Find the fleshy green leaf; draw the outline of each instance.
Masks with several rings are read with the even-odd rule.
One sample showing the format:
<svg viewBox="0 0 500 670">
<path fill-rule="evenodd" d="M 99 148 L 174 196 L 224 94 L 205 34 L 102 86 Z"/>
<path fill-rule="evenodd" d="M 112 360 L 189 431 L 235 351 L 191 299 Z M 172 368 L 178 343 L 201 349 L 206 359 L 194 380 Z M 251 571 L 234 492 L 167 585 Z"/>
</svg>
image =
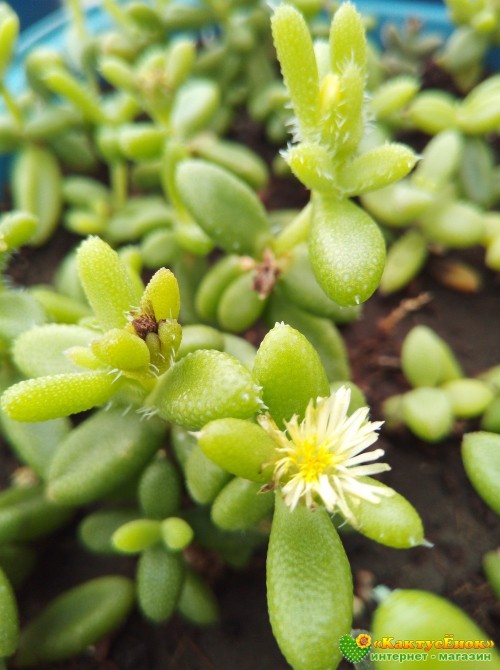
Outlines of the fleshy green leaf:
<svg viewBox="0 0 500 670">
<path fill-rule="evenodd" d="M 211 512 L 214 523 L 221 528 L 227 530 L 246 530 L 254 526 L 272 511 L 274 504 L 274 495 L 272 491 L 261 492 L 261 484 L 236 477 L 227 484 L 214 501 Z"/>
<path fill-rule="evenodd" d="M 39 667 L 43 664 L 63 660 L 79 654 L 117 628 L 127 616 L 133 606 L 134 598 L 134 590 L 132 582 L 127 578 L 119 576 L 106 576 L 89 581 L 66 592 L 55 599 L 22 631 L 16 663 L 19 668 Z"/>
<path fill-rule="evenodd" d="M 462 457 L 466 472 L 472 484 L 480 496 L 496 513 L 500 515 L 500 435 L 484 432 L 475 432 L 464 435 L 462 446 Z"/>
<path fill-rule="evenodd" d="M 181 556 L 176 553 L 168 552 L 160 545 L 148 549 L 143 553 L 139 561 L 137 573 L 137 585 L 139 606 L 144 615 L 149 619 L 156 622 L 166 621 L 174 612 L 179 599 L 184 579 L 184 567 Z"/>
<path fill-rule="evenodd" d="M 31 379 L 19 382 L 5 391 L 1 398 L 2 410 L 8 417 L 18 421 L 28 421 L 39 422 L 66 416 L 84 411 L 105 403 L 118 391 L 119 386 L 107 372 L 95 371 L 96 372 L 69 373 Z"/>
<path fill-rule="evenodd" d="M 404 395 L 402 409 L 405 423 L 413 433 L 422 439 L 431 443 L 440 441 L 450 434 L 453 426 L 453 414 L 451 402 L 447 394 L 444 390 L 436 388 L 421 387 L 408 392 Z"/>
<path fill-rule="evenodd" d="M 66 356 L 65 351 L 74 346 L 88 346 L 92 339 L 96 337 L 96 332 L 80 326 L 63 324 L 48 324 L 25 331 L 14 342 L 13 353 L 14 360 L 19 370 L 29 377 L 42 377 L 48 375 L 76 372 L 82 372 L 82 368 L 76 365 Z"/>
<path fill-rule="evenodd" d="M 426 326 L 420 325 L 414 327 L 407 335 L 403 343 L 401 354 L 401 363 L 403 372 L 407 379 L 413 387 L 433 386 L 462 377 L 462 372 L 460 366 L 448 344 L 430 328 Z"/>
<path fill-rule="evenodd" d="M 161 417 L 190 429 L 198 429 L 213 419 L 226 417 L 251 418 L 262 406 L 259 389 L 247 368 L 235 358 L 226 353 L 213 350 L 199 350 L 186 356 L 173 366 L 163 377 L 149 402 L 158 410 Z"/>
<path fill-rule="evenodd" d="M 203 452 L 209 459 L 228 472 L 248 480 L 262 483 L 270 481 L 270 472 L 267 466 L 275 459 L 276 444 L 260 426 L 249 421 L 231 418 L 214 420 L 205 426 L 198 434 L 198 442 Z"/>
<path fill-rule="evenodd" d="M 289 91 L 294 111 L 303 139 L 314 138 L 318 131 L 319 125 L 319 78 L 312 40 L 306 23 L 302 15 L 290 5 L 283 4 L 276 9 L 271 21 L 274 42 L 285 83 Z"/>
<path fill-rule="evenodd" d="M 187 160 L 182 162 L 177 169 L 176 180 L 180 195 L 195 220 L 216 244 L 229 253 L 259 255 L 270 238 L 269 226 L 263 205 L 253 191 L 243 182 L 222 168 L 202 160 Z"/>
<path fill-rule="evenodd" d="M 53 459 L 49 472 L 49 494 L 51 498 L 64 504 L 85 504 L 103 496 L 141 471 L 161 444 L 162 433 L 158 424 L 141 421 L 137 413 L 130 412 L 123 417 L 123 408 L 98 412 L 74 429 L 61 444 Z"/>
<path fill-rule="evenodd" d="M 138 302 L 138 298 L 126 268 L 116 252 L 104 241 L 96 237 L 91 237 L 80 245 L 77 255 L 78 269 L 79 275 L 89 302 L 99 323 L 103 330 L 123 327 L 127 322 L 127 316 L 129 312 Z"/>
<path fill-rule="evenodd" d="M 2 624 L 0 635 L 0 656 L 3 658 L 10 656 L 14 653 L 17 647 L 19 639 L 19 620 L 16 601 L 14 592 L 8 578 L 2 569 L 0 569 L 0 615 Z"/>
<path fill-rule="evenodd" d="M 421 518 L 413 506 L 401 495 L 394 491 L 392 496 L 380 496 L 378 503 L 371 503 L 363 499 L 359 499 L 351 507 L 357 523 L 352 525 L 364 535 L 386 546 L 397 548 L 409 548 L 424 544 L 424 532 Z M 362 481 L 386 490 L 390 488 L 376 480 L 366 477 Z"/>
<path fill-rule="evenodd" d="M 383 640 L 389 630 L 394 640 L 444 640 L 448 638 L 451 642 L 463 640 L 487 641 L 490 637 L 482 630 L 461 610 L 449 601 L 435 594 L 423 591 L 402 589 L 391 593 L 377 609 L 373 618 L 372 633 L 373 640 Z M 425 660 L 412 659 L 412 655 L 421 654 L 422 650 L 415 647 L 403 650 L 408 657 L 404 664 L 410 669 L 424 668 L 428 670 L 441 670 L 444 661 L 438 659 L 438 655 L 428 654 Z M 496 649 L 488 648 L 487 652 L 492 655 L 488 665 L 492 670 L 500 669 L 500 658 Z M 392 660 L 377 660 L 377 670 L 392 670 L 402 664 Z M 461 659 L 451 663 L 457 667 L 477 670 L 478 661 Z M 461 653 L 468 650 L 448 649 L 450 654 Z"/>
<path fill-rule="evenodd" d="M 51 235 L 59 220 L 62 206 L 62 173 L 56 158 L 46 149 L 39 147 L 28 145 L 16 155 L 11 184 L 14 204 L 15 208 L 31 213 L 38 218 L 38 226 L 36 232 L 31 239 L 31 243 L 37 245 L 43 244 Z"/>
<path fill-rule="evenodd" d="M 352 584 L 349 564 L 341 542 L 327 512 L 322 509 L 312 511 L 301 504 L 292 512 L 286 507 L 281 497 L 277 495 L 267 559 L 267 587 L 269 614 L 273 632 L 283 654 L 294 670 L 330 670 L 338 665 L 341 655 L 338 645 L 339 638 L 350 631 L 352 614 Z"/>
<path fill-rule="evenodd" d="M 388 143 L 370 150 L 363 154 L 354 158 L 344 165 L 340 173 L 340 185 L 346 196 L 350 197 L 382 188 L 407 176 L 416 164 L 417 158 L 413 150 L 404 145 L 395 143 Z"/>
<path fill-rule="evenodd" d="M 349 201 L 336 201 L 324 198 L 315 202 L 309 245 L 311 264 L 318 282 L 329 297 L 340 305 L 356 305 L 368 299 L 379 285 L 385 263 L 385 244 L 378 226 L 365 211 Z"/>
<path fill-rule="evenodd" d="M 281 426 L 283 420 L 290 420 L 294 413 L 302 417 L 310 400 L 319 396 L 329 396 L 329 386 L 326 373 L 317 353 L 306 338 L 300 332 L 285 324 L 277 324 L 274 328 L 266 335 L 257 352 L 254 367 L 254 376 L 263 389 L 262 396 L 264 402 L 275 421 Z"/>
</svg>

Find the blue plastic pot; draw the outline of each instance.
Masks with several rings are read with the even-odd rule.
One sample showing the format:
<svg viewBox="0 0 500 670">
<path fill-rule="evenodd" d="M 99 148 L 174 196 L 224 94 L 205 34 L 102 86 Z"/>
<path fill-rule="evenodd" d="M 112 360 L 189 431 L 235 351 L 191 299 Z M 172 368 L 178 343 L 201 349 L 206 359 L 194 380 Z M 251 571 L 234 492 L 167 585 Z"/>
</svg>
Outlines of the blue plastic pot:
<svg viewBox="0 0 500 670">
<path fill-rule="evenodd" d="M 45 16 L 54 11 L 58 8 L 59 4 L 58 0 L 10 0 L 9 5 L 15 10 L 19 17 L 21 22 L 21 26 L 23 30 L 34 23 L 40 20 Z"/>
</svg>

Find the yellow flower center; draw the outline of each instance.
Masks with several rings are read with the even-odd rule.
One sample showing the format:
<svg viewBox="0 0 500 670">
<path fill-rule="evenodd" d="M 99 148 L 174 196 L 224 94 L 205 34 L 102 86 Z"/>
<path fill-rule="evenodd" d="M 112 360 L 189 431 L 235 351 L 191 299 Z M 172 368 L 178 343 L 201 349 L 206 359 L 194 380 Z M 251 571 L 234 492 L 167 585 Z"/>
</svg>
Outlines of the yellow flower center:
<svg viewBox="0 0 500 670">
<path fill-rule="evenodd" d="M 333 454 L 326 443 L 317 444 L 317 435 L 311 435 L 299 443 L 295 443 L 296 449 L 289 454 L 290 459 L 303 479 L 309 482 L 318 480 L 320 475 L 325 473 L 329 469 L 341 460 Z"/>
</svg>

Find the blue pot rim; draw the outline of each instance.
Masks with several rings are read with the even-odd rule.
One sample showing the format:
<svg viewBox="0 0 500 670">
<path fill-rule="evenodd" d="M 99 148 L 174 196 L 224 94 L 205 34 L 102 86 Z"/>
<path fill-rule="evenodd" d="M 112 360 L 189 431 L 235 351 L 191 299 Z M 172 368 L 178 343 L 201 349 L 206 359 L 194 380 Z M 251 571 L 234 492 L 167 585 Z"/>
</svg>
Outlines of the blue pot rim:
<svg viewBox="0 0 500 670">
<path fill-rule="evenodd" d="M 433 33 L 445 38 L 452 32 L 452 25 L 449 19 L 445 5 L 439 0 L 402 0 L 396 3 L 391 0 L 353 0 L 357 8 L 364 14 L 375 18 L 376 25 L 372 35 L 380 44 L 380 35 L 385 25 L 390 23 L 402 26 L 410 18 L 417 18 L 422 24 L 422 29 L 426 34 Z M 18 42 L 18 47 L 6 77 L 7 88 L 15 95 L 21 94 L 26 88 L 26 81 L 23 64 L 25 58 L 32 48 L 41 45 L 64 51 L 66 44 L 66 27 L 69 21 L 67 13 L 63 7 L 49 14 L 23 31 Z M 97 34 L 109 29 L 112 25 L 109 16 L 96 4 L 86 9 L 87 27 L 90 33 Z M 492 70 L 500 70 L 500 48 L 491 50 L 486 61 Z M 187 2 L 196 2 L 196 0 L 183 0 Z"/>
<path fill-rule="evenodd" d="M 426 32 L 436 32 L 444 37 L 451 32 L 451 26 L 448 20 L 445 7 L 434 2 L 419 2 L 404 0 L 398 3 L 381 0 L 355 0 L 355 4 L 363 13 L 376 17 L 378 31 L 387 23 L 403 24 L 408 17 L 415 17 L 420 19 Z M 65 28 L 68 23 L 68 16 L 63 8 L 51 13 L 22 32 L 19 41 L 17 50 L 7 77 L 7 84 L 12 93 L 17 94 L 21 93 L 25 87 L 25 79 L 23 67 L 23 61 L 32 48 L 42 44 L 59 50 L 65 47 Z M 111 24 L 108 17 L 99 6 L 92 6 L 87 11 L 87 27 L 91 33 L 101 32 L 109 28 Z"/>
</svg>

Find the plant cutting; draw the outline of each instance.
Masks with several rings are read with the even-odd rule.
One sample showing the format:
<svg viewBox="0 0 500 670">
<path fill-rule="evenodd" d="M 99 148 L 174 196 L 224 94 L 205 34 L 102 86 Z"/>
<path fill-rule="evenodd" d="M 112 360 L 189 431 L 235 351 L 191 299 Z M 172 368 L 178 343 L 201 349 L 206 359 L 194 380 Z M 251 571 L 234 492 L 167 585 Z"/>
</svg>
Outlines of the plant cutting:
<svg viewBox="0 0 500 670">
<path fill-rule="evenodd" d="M 222 617 L 214 593 L 222 570 L 247 570 L 265 560 L 268 618 L 280 652 L 293 670 L 335 670 L 344 658 L 354 663 L 370 654 L 371 613 L 379 590 L 363 589 L 348 546 L 361 541 L 365 550 L 423 556 L 439 550 L 440 537 L 427 537 L 420 514 L 392 479 L 389 439 L 433 444 L 464 438 L 458 477 L 470 478 L 472 503 L 499 511 L 497 440 L 498 370 L 493 362 L 467 374 L 446 339 L 421 324 L 399 339 L 397 392 L 378 395 L 367 364 L 361 369 L 348 334 L 367 321 L 371 303 L 410 289 L 436 260 L 449 263 L 448 284 L 459 288 L 463 261 L 444 257 L 474 247 L 487 250 L 478 267 L 496 271 L 496 157 L 489 138 L 498 128 L 498 87 L 495 75 L 481 79 L 478 59 L 472 59 L 468 78 L 460 75 L 451 95 L 423 89 L 422 63 L 409 75 L 387 73 L 383 56 L 367 36 L 362 14 L 348 1 L 323 13 L 321 3 L 289 2 L 270 10 L 258 2 L 189 4 L 104 1 L 103 32 L 94 34 L 80 2 L 67 0 L 73 38 L 68 53 L 45 47 L 31 49 L 24 60 L 27 90 L 14 96 L 4 76 L 0 147 L 12 156 L 9 208 L 0 221 L 2 280 L 0 292 L 1 428 L 19 464 L 0 496 L 0 561 L 5 618 L 0 655 L 13 667 L 42 667 L 76 657 L 113 634 L 136 610 L 150 626 L 173 625 L 182 618 L 202 627 Z M 36 576 L 37 553 L 63 533 L 76 537 L 81 554 L 113 557 L 118 569 L 71 581 L 28 620 L 14 589 Z M 15 281 L 24 254 L 39 255 L 62 243 L 55 272 L 22 288 Z M 430 45 L 416 30 L 412 53 L 423 62 L 453 73 L 454 42 Z M 6 3 L 0 6 L 0 70 L 7 73 L 17 39 L 18 19 Z M 402 301 L 378 326 L 386 339 L 429 301 L 424 293 Z M 398 606 L 410 612 L 412 597 L 389 595 L 373 618 L 374 639 L 393 623 Z M 488 579 L 496 589 L 495 538 L 493 532 L 484 553 Z M 452 626 L 471 621 L 457 606 L 438 600 Z M 494 624 L 483 615 L 485 631 L 468 622 L 463 629 L 490 641 Z M 296 198 L 269 206 L 273 191 L 281 182 Z M 253 129 L 259 139 L 246 147 L 240 137 Z M 493 642 L 487 660 L 492 668 L 500 664 Z M 460 166 L 466 155 L 480 167 L 477 172 Z M 423 611 L 438 601 L 419 595 Z"/>
</svg>

